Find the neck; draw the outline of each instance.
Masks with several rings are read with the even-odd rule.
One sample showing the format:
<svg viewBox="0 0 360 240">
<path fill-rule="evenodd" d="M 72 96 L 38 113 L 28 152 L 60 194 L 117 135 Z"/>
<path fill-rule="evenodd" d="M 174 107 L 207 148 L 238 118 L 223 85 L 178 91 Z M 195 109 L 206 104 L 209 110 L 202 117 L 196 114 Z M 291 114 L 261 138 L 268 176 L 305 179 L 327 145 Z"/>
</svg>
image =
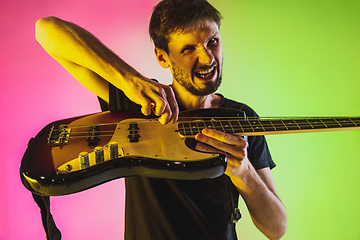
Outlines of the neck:
<svg viewBox="0 0 360 240">
<path fill-rule="evenodd" d="M 178 104 L 184 109 L 188 110 L 192 110 L 210 108 L 216 108 L 219 106 L 221 98 L 220 96 L 213 94 L 211 94 L 203 96 L 197 96 L 190 93 L 175 81 L 174 80 L 172 87 L 174 91 Z"/>
<path fill-rule="evenodd" d="M 205 128 L 213 129 L 227 133 L 243 136 L 254 136 L 276 134 L 302 133 L 347 130 L 355 130 L 360 129 L 360 117 L 331 117 L 287 118 L 280 119 L 276 118 L 263 119 L 256 117 L 249 117 L 243 116 L 243 113 L 236 110 L 224 109 L 219 108 L 214 111 L 212 109 L 197 111 L 194 120 L 190 121 L 188 120 L 180 121 L 178 126 L 180 135 L 188 137 L 192 137 L 201 132 Z M 234 114 L 234 118 L 230 116 Z"/>
</svg>

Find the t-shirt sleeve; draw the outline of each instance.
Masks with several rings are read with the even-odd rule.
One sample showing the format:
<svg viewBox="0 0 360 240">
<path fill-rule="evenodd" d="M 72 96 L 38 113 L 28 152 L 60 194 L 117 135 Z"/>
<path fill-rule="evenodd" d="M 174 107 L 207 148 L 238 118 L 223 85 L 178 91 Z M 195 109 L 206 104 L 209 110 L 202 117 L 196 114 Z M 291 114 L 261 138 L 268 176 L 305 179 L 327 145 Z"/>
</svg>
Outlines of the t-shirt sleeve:
<svg viewBox="0 0 360 240">
<path fill-rule="evenodd" d="M 265 136 L 248 136 L 248 157 L 250 161 L 256 170 L 267 167 L 271 169 L 275 167 L 276 165 L 272 159 L 266 140 Z M 222 105 L 220 107 L 232 108 L 237 109 L 244 111 L 247 117 L 259 117 L 257 113 L 250 107 L 245 104 L 236 102 L 232 100 L 224 98 Z"/>
<path fill-rule="evenodd" d="M 126 96 L 124 92 L 114 86 L 113 84 L 109 83 L 109 101 L 108 110 L 113 111 L 130 111 L 140 113 L 141 111 L 141 106 L 133 102 Z M 150 79 L 156 82 L 159 82 L 155 79 Z"/>
<path fill-rule="evenodd" d="M 249 143 L 248 152 L 248 156 L 250 161 L 253 165 L 256 170 L 263 168 L 268 167 L 271 169 L 275 167 L 276 166 L 271 156 L 266 140 L 265 136 L 249 136 L 248 139 L 248 145 Z M 259 117 L 257 113 L 247 105 L 243 105 L 243 111 L 245 111 L 247 117 Z"/>
<path fill-rule="evenodd" d="M 112 111 L 128 111 L 141 112 L 141 106 L 136 104 L 129 99 L 122 91 L 110 83 L 109 84 L 109 110 Z"/>
</svg>

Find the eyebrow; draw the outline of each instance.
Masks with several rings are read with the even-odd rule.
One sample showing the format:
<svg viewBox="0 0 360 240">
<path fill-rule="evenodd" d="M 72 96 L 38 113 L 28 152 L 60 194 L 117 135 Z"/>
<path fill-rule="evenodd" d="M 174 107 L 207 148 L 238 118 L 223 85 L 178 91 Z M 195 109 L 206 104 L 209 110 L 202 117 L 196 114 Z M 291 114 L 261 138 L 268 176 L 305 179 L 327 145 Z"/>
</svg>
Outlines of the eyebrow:
<svg viewBox="0 0 360 240">
<path fill-rule="evenodd" d="M 185 49 L 195 47 L 198 45 L 196 44 L 187 44 L 185 45 L 184 45 L 180 48 L 181 50 L 182 53 Z M 212 36 L 208 38 L 208 41 L 216 37 L 218 37 L 219 33 L 220 32 L 215 32 Z"/>
</svg>

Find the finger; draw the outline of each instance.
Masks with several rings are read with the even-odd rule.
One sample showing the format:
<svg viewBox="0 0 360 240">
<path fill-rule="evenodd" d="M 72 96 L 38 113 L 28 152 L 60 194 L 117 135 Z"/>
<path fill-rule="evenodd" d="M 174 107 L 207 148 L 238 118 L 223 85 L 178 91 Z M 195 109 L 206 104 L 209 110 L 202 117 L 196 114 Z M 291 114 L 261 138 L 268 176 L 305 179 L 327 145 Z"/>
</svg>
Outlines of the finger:
<svg viewBox="0 0 360 240">
<path fill-rule="evenodd" d="M 224 152 L 209 145 L 199 142 L 195 145 L 196 150 L 204 152 L 213 153 L 224 153 Z"/>
<path fill-rule="evenodd" d="M 229 176 L 230 176 L 230 177 L 234 175 L 234 172 L 241 166 L 237 165 L 236 166 L 232 164 L 231 164 L 228 160 L 226 169 L 224 173 Z"/>
<path fill-rule="evenodd" d="M 148 99 L 144 98 L 140 100 L 139 99 L 137 103 L 140 105 L 141 105 L 141 110 L 142 114 L 144 114 L 146 116 L 150 115 L 152 110 L 152 106 L 150 101 Z"/>
<path fill-rule="evenodd" d="M 169 103 L 161 98 L 159 98 L 163 101 L 160 101 L 156 102 L 153 110 L 154 110 L 155 115 L 160 116 L 159 119 L 158 119 L 160 123 L 164 125 L 170 122 L 172 114 L 171 109 L 170 111 Z"/>
<path fill-rule="evenodd" d="M 161 113 L 161 115 L 159 119 L 160 123 L 165 124 L 170 123 L 168 122 L 175 123 L 178 119 L 179 113 L 179 109 L 175 96 L 173 89 L 169 86 L 163 86 L 163 88 L 160 93 L 161 93 L 161 98 L 165 104 L 163 109 L 160 109 Z M 165 97 L 166 101 L 164 99 Z"/>
<path fill-rule="evenodd" d="M 248 144 L 247 143 L 246 140 L 239 136 L 223 132 L 212 129 L 205 128 L 201 131 L 203 135 L 208 137 L 228 144 L 233 145 L 244 147 Z"/>
<path fill-rule="evenodd" d="M 145 115 L 146 116 L 150 115 L 152 110 L 152 106 L 151 99 L 146 95 L 148 94 L 144 94 L 144 91 L 132 92 L 128 91 L 130 92 L 124 92 L 127 97 L 133 102 L 141 106 L 141 113 Z"/>
<path fill-rule="evenodd" d="M 205 146 L 199 145 L 199 147 L 206 149 L 206 146 L 210 146 L 223 152 L 227 154 L 229 154 L 236 158 L 241 159 L 245 157 L 246 153 L 246 142 L 245 140 L 245 144 L 239 136 L 237 141 L 233 140 L 232 139 L 232 144 L 227 143 L 224 141 L 218 140 L 205 135 L 201 133 L 200 133 L 195 136 L 196 140 L 205 144 L 207 144 Z"/>
<path fill-rule="evenodd" d="M 170 122 L 173 123 L 177 122 L 179 113 L 179 109 L 174 92 L 172 88 L 170 86 L 167 90 L 167 99 L 169 104 L 168 106 L 170 107 L 171 117 Z"/>
<path fill-rule="evenodd" d="M 141 94 L 139 98 L 140 99 L 137 99 L 138 103 L 142 106 L 141 110 L 143 114 L 149 116 L 153 111 L 156 116 L 160 116 L 159 121 L 163 124 L 164 124 L 168 123 L 170 118 L 169 114 L 171 114 L 171 112 L 165 110 L 168 104 L 166 100 L 161 96 L 153 89 L 150 90 L 152 91 L 147 91 L 146 94 Z"/>
<path fill-rule="evenodd" d="M 203 152 L 214 153 L 220 153 L 225 155 L 227 159 L 227 168 L 225 172 L 226 173 L 227 171 L 230 172 L 235 168 L 237 168 L 241 166 L 242 160 L 240 160 L 236 158 L 232 155 L 228 153 L 214 148 L 205 144 L 199 142 L 195 147 L 198 150 Z"/>
<path fill-rule="evenodd" d="M 166 94 L 162 93 L 163 90 L 162 89 L 160 94 L 156 94 L 154 99 L 153 100 L 153 101 L 155 105 L 155 110 L 154 112 L 156 116 L 160 116 L 164 113 L 166 109 L 168 104 L 166 99 Z"/>
<path fill-rule="evenodd" d="M 172 124 L 173 123 L 177 122 L 179 113 L 179 108 L 176 99 L 175 94 L 172 88 L 170 87 L 169 86 L 167 93 L 167 97 L 171 113 L 172 113 L 171 120 Z"/>
<path fill-rule="evenodd" d="M 163 125 L 164 125 L 170 122 L 171 116 L 169 113 L 170 112 L 165 112 L 159 117 L 158 121 Z"/>
</svg>

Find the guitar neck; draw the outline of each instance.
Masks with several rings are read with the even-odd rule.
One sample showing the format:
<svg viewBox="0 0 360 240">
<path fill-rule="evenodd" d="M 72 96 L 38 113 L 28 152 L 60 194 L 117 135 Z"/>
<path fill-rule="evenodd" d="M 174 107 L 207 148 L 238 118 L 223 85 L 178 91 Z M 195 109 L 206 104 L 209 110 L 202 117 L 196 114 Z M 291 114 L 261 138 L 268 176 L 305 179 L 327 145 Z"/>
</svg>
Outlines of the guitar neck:
<svg viewBox="0 0 360 240">
<path fill-rule="evenodd" d="M 360 129 L 360 117 L 351 118 L 347 117 L 313 118 L 315 117 L 294 119 L 295 118 L 279 119 L 272 118 L 270 119 L 266 119 L 246 117 L 242 117 L 240 118 L 216 119 L 189 121 L 191 122 L 179 122 L 178 127 L 178 132 L 185 137 L 192 137 L 194 136 L 205 128 L 213 129 L 228 133 L 249 136 L 280 134 L 292 133 L 311 132 L 338 131 L 341 130 L 349 130 Z"/>
</svg>

